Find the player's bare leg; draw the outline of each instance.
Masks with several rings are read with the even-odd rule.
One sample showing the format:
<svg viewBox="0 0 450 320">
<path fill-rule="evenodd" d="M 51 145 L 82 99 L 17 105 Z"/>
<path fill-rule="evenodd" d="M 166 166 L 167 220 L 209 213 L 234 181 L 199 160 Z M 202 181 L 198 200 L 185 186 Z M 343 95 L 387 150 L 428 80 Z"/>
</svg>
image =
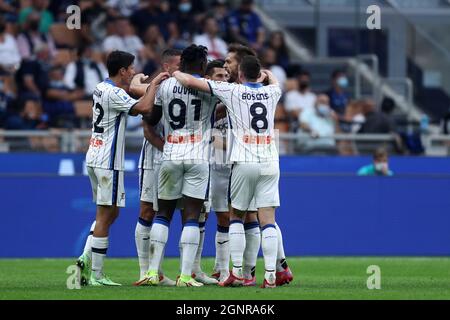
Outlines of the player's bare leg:
<svg viewBox="0 0 450 320">
<path fill-rule="evenodd" d="M 229 238 L 229 234 L 230 212 L 217 212 L 216 216 L 217 218 L 217 229 L 215 239 L 216 256 L 215 259 L 214 273 L 212 276 L 220 281 L 224 281 L 229 275 L 230 249 Z"/>
<path fill-rule="evenodd" d="M 279 286 L 286 284 L 288 284 L 293 281 L 293 275 L 290 269 L 286 260 L 284 249 L 282 233 L 277 223 L 275 223 L 278 239 L 277 264 L 276 269 L 277 269 L 276 276 L 276 285 Z"/>
<path fill-rule="evenodd" d="M 108 249 L 109 239 L 108 240 L 110 226 L 114 223 L 119 214 L 119 208 L 116 206 L 104 206 L 98 205 L 97 207 L 96 222 L 92 239 L 92 272 L 90 281 L 91 285 L 119 285 L 113 282 L 106 277 L 103 272 L 104 260 Z"/>
<path fill-rule="evenodd" d="M 246 217 L 244 224 L 245 235 L 246 241 L 246 245 L 244 253 L 244 264 L 243 268 L 244 282 L 244 286 L 256 286 L 256 278 L 255 273 L 256 265 L 258 254 L 261 244 L 261 237 L 260 226 L 258 220 L 256 211 L 248 211 Z"/>
<path fill-rule="evenodd" d="M 262 234 L 262 248 L 264 257 L 265 271 L 264 282 L 262 286 L 264 288 L 272 288 L 276 287 L 276 268 L 278 245 L 278 237 L 276 228 L 275 223 L 275 208 L 271 207 L 264 208 L 258 208 L 258 218 L 260 222 L 261 226 Z"/>
<path fill-rule="evenodd" d="M 196 281 L 192 278 L 192 269 L 200 240 L 199 217 L 204 201 L 203 199 L 198 199 L 190 197 L 184 196 L 184 209 L 182 212 L 183 230 L 180 238 L 181 258 L 181 272 L 180 276 L 177 280 L 177 286 L 202 286 L 203 284 Z"/>
<path fill-rule="evenodd" d="M 160 280 L 159 275 L 159 270 L 163 256 L 166 243 L 167 243 L 170 222 L 176 207 L 177 200 L 165 200 L 159 199 L 158 204 L 159 210 L 154 219 L 150 235 L 150 252 L 149 269 L 146 275 L 147 283 L 151 285 L 158 285 Z"/>
<path fill-rule="evenodd" d="M 221 286 L 239 286 L 243 284 L 243 259 L 246 242 L 244 227 L 244 223 L 246 212 L 233 209 L 232 211 L 230 208 L 230 224 L 229 231 L 230 253 L 233 266 L 232 271 L 227 279 L 218 283 Z"/>
</svg>

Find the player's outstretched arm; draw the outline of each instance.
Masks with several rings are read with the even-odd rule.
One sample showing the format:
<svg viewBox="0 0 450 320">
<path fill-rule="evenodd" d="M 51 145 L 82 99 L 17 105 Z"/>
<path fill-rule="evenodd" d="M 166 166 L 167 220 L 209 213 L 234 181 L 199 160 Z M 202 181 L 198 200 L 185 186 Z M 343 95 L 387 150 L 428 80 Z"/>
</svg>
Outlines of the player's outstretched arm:
<svg viewBox="0 0 450 320">
<path fill-rule="evenodd" d="M 199 79 L 189 74 L 178 71 L 174 71 L 173 76 L 185 87 L 209 93 L 211 93 L 211 91 L 210 87 L 207 82 Z"/>
<path fill-rule="evenodd" d="M 142 73 L 138 74 L 136 74 L 133 78 L 130 85 L 130 93 L 138 97 L 140 97 L 144 96 L 146 91 L 150 85 L 150 83 L 146 83 L 146 82 L 149 78 L 149 76 L 147 76 Z"/>
<path fill-rule="evenodd" d="M 146 114 L 151 112 L 153 108 L 156 92 L 161 82 L 170 77 L 168 72 L 163 72 L 158 75 L 150 84 L 146 90 L 144 95 L 133 107 L 130 112 L 130 115 L 134 116 L 140 114 Z"/>
</svg>

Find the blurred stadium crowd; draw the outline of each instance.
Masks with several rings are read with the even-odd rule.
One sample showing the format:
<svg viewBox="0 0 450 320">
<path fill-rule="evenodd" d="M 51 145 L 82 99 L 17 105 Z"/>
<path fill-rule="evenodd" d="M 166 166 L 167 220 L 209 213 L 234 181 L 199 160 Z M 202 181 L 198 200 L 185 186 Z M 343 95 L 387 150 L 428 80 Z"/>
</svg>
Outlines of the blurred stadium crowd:
<svg viewBox="0 0 450 320">
<path fill-rule="evenodd" d="M 291 63 L 283 32 L 267 32 L 253 6 L 253 0 L 81 0 L 77 1 L 53 0 L 1 0 L 0 7 L 0 128 L 11 130 L 80 129 L 91 127 L 92 94 L 96 85 L 108 76 L 104 63 L 108 53 L 116 49 L 127 50 L 136 56 L 136 71 L 150 75 L 158 72 L 161 54 L 167 48 L 183 49 L 193 42 L 209 47 L 209 59 L 225 59 L 228 43 L 238 42 L 250 46 L 258 53 L 264 67 L 271 69 L 283 85 L 284 95 L 276 114 L 276 125 L 280 132 L 296 132 L 300 130 L 315 138 L 307 141 L 304 150 L 335 149 L 337 144 L 333 138 L 317 138 L 336 133 L 390 133 L 396 130 L 390 114 L 394 108 L 393 102 L 386 98 L 381 109 L 371 100 L 353 100 L 348 90 L 349 80 L 344 70 L 336 70 L 330 76 L 329 91 L 319 93 L 310 86 L 313 75 L 299 65 Z M 66 25 L 67 7 L 75 3 L 81 8 L 81 30 L 69 30 Z M 338 154 L 352 154 L 352 149 L 341 140 Z M 141 120 L 129 121 L 129 130 L 139 130 Z M 44 149 L 53 150 L 56 146 L 44 146 Z"/>
</svg>

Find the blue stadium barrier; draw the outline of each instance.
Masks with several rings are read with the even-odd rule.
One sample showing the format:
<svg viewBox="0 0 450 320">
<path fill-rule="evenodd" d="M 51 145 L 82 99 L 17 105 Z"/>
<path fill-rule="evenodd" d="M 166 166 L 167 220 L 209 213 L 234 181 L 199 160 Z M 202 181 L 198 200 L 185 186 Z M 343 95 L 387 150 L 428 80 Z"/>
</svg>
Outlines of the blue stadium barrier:
<svg viewBox="0 0 450 320">
<path fill-rule="evenodd" d="M 357 177 L 353 174 L 341 174 L 346 167 L 349 173 L 356 171 L 369 158 L 322 158 L 314 165 L 309 158 L 282 158 L 282 174 L 280 182 L 281 207 L 277 210 L 277 221 L 283 231 L 286 252 L 288 256 L 341 255 L 396 255 L 421 256 L 448 255 L 450 251 L 450 196 L 450 177 L 447 163 L 438 158 L 398 158 L 392 168 L 397 172 L 404 171 L 415 175 L 399 174 L 390 178 L 374 177 Z M 34 155 L 9 155 L 0 157 L 0 193 L 2 197 L 0 232 L 0 257 L 72 257 L 80 255 L 95 212 L 95 206 L 92 202 L 88 177 L 78 174 L 71 176 L 60 176 L 56 174 L 61 159 L 71 158 L 82 163 L 83 155 Z M 135 256 L 134 230 L 139 210 L 138 193 L 138 178 L 136 173 L 127 173 L 125 180 L 127 195 L 127 208 L 123 209 L 119 218 L 112 228 L 109 255 L 119 257 Z M 181 229 L 180 216 L 176 214 L 172 223 L 167 250 L 167 256 L 178 256 L 178 241 Z M 206 226 L 205 256 L 214 256 L 215 215 L 211 214 Z M 81 164 L 75 166 L 77 173 L 81 172 Z M 408 169 L 397 167 L 402 162 Z M 336 173 L 330 172 L 332 168 L 337 168 Z"/>
</svg>

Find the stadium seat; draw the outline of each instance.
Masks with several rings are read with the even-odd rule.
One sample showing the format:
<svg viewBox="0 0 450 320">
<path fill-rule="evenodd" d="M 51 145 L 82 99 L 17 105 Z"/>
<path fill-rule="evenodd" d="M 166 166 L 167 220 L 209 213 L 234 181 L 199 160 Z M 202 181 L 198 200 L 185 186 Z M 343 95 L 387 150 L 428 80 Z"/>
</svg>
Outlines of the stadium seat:
<svg viewBox="0 0 450 320">
<path fill-rule="evenodd" d="M 79 32 L 76 30 L 71 30 L 67 29 L 67 26 L 63 23 L 56 23 L 51 26 L 50 31 L 51 34 L 54 40 L 57 47 L 68 47 L 72 48 L 76 47 L 79 43 Z"/>
</svg>

